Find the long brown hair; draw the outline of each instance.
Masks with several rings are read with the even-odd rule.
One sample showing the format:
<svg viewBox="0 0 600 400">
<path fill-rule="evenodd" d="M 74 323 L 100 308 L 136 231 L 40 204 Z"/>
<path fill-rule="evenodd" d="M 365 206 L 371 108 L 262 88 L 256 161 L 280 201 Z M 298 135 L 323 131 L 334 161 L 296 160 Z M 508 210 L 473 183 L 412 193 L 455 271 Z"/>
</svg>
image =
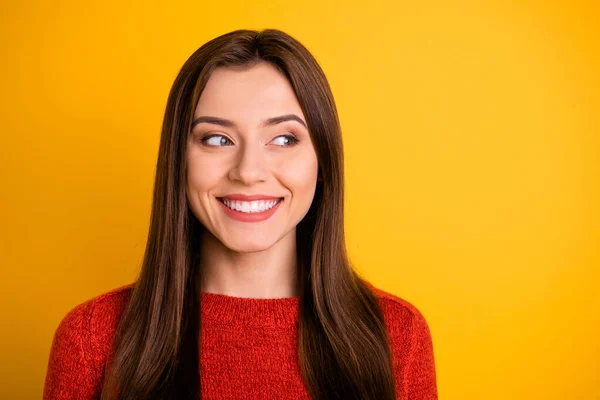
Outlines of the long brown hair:
<svg viewBox="0 0 600 400">
<path fill-rule="evenodd" d="M 350 264 L 345 247 L 343 150 L 340 125 L 333 97 L 324 73 L 310 52 L 298 41 L 282 31 L 269 29 L 261 31 L 237 30 L 217 37 L 197 49 L 183 65 L 169 93 L 163 123 L 156 171 L 149 233 L 141 270 L 115 335 L 110 363 L 107 367 L 101 400 L 110 400 L 115 392 L 120 399 L 199 399 L 201 394 L 199 370 L 201 273 L 198 263 L 200 236 L 204 228 L 191 212 L 186 197 L 186 149 L 195 107 L 212 71 L 217 67 L 238 66 L 250 67 L 260 62 L 272 63 L 289 79 L 305 116 L 318 159 L 320 177 L 312 204 L 307 214 L 297 227 L 298 274 L 300 294 L 298 355 L 303 378 L 312 398 L 320 400 L 330 399 L 391 400 L 396 398 L 391 351 L 382 312 L 375 295 Z"/>
</svg>

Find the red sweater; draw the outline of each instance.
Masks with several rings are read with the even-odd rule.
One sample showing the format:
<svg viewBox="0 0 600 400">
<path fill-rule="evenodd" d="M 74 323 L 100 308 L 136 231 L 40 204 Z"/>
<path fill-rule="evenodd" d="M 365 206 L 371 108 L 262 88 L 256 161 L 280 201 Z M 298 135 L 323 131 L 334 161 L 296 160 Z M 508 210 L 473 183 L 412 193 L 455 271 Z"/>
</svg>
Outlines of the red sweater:
<svg viewBox="0 0 600 400">
<path fill-rule="evenodd" d="M 310 399 L 302 379 L 297 354 L 297 330 L 299 297 L 272 299 L 253 299 L 203 292 L 201 302 L 202 321 L 201 338 L 201 387 L 203 399 L 258 399 L 263 400 Z M 55 332 L 50 353 L 43 395 L 44 400 L 76 399 L 80 400 L 99 399 L 101 391 L 105 365 L 115 329 L 131 291 L 131 284 L 93 298 L 75 307 L 63 318 Z M 438 399 L 431 333 L 423 316 L 410 302 L 369 285 L 377 296 L 383 312 L 392 348 L 394 371 L 398 400 L 434 400 Z"/>
</svg>

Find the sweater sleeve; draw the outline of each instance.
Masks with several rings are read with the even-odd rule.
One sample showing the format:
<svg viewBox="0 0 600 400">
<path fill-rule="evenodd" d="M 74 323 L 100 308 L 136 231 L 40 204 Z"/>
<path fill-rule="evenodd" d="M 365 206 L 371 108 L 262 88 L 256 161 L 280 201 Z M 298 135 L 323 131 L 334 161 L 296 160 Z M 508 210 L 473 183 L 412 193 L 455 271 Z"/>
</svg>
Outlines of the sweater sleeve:
<svg viewBox="0 0 600 400">
<path fill-rule="evenodd" d="M 67 313 L 60 323 L 55 332 L 52 343 L 48 362 L 43 394 L 43 400 L 62 400 L 73 399 L 84 400 L 99 399 L 100 393 L 98 382 L 99 377 L 93 363 L 90 359 L 89 354 L 91 350 L 91 329 L 90 325 L 93 307 L 93 302 L 87 302 L 77 306 Z"/>
<path fill-rule="evenodd" d="M 406 400 L 437 400 L 438 396 L 432 339 L 429 327 L 424 317 L 416 308 L 412 320 L 412 327 L 410 333 L 410 345 L 407 360 L 407 364 L 403 381 L 405 386 Z"/>
</svg>

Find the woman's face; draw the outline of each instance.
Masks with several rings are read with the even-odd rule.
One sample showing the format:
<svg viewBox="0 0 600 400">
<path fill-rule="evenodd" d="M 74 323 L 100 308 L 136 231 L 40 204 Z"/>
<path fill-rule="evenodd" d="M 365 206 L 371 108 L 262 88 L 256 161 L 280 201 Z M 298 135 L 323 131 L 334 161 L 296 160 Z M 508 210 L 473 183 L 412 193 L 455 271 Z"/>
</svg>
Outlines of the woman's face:
<svg viewBox="0 0 600 400">
<path fill-rule="evenodd" d="M 301 108 L 289 81 L 271 64 L 261 63 L 249 68 L 218 68 L 213 71 L 201 95 L 194 114 L 194 122 L 187 149 L 187 194 L 191 209 L 202 225 L 231 250 L 238 252 L 250 252 L 268 249 L 290 233 L 295 233 L 296 226 L 308 212 L 315 193 L 318 168 L 317 158 Z M 258 201 L 243 201 L 244 196 L 254 196 Z"/>
</svg>

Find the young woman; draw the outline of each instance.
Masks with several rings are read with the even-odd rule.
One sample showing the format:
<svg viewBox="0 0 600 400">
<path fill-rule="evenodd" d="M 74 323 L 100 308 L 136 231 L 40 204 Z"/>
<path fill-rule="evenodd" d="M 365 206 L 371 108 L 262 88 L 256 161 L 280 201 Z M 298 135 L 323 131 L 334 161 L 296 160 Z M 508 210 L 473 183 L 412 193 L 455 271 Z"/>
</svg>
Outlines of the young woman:
<svg viewBox="0 0 600 400">
<path fill-rule="evenodd" d="M 149 235 L 141 272 L 136 282 L 96 297 L 75 307 L 63 318 L 54 336 L 44 388 L 44 399 L 296 399 L 425 400 L 438 399 L 430 330 L 422 314 L 409 302 L 376 288 L 352 270 L 346 252 L 343 225 L 344 187 L 342 142 L 336 107 L 325 75 L 311 54 L 297 40 L 278 30 L 238 30 L 215 38 L 198 49 L 183 66 L 174 83 L 167 102 L 158 157 Z"/>
</svg>

